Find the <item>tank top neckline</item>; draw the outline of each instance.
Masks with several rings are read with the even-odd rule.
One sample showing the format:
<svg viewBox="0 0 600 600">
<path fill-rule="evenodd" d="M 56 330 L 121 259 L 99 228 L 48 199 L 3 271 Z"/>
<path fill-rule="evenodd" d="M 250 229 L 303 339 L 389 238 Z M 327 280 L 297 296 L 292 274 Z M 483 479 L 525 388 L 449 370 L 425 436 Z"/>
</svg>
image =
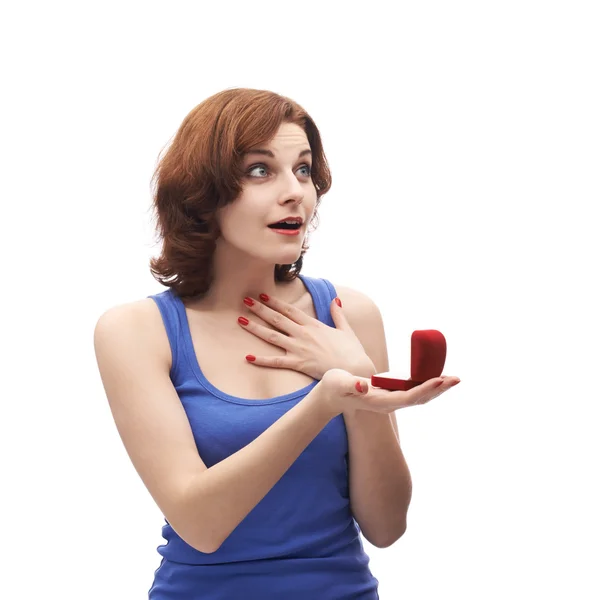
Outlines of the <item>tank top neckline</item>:
<svg viewBox="0 0 600 600">
<path fill-rule="evenodd" d="M 277 397 L 258 399 L 244 398 L 228 394 L 214 386 L 205 376 L 197 359 L 194 348 L 188 319 L 185 307 L 180 297 L 171 290 L 171 294 L 180 317 L 182 329 L 182 339 L 184 346 L 184 354 L 193 373 L 201 385 L 214 396 L 220 399 L 234 404 L 251 405 L 266 405 L 289 401 L 307 395 L 318 383 L 317 379 L 302 388 Z M 313 282 L 301 273 L 297 275 L 311 296 L 318 320 L 324 323 L 324 315 Z"/>
</svg>

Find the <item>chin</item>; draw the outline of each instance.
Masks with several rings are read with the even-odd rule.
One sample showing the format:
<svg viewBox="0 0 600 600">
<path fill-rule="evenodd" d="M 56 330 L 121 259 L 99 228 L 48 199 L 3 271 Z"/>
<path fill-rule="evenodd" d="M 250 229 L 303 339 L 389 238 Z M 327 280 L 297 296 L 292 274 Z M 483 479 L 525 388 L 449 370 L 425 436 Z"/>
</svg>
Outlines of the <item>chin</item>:
<svg viewBox="0 0 600 600">
<path fill-rule="evenodd" d="M 274 253 L 273 258 L 277 264 L 292 264 L 298 260 L 301 255 L 300 251 L 296 250 L 292 252 L 289 251 L 287 252 Z"/>
<path fill-rule="evenodd" d="M 280 255 L 275 257 L 274 258 L 272 262 L 273 262 L 278 265 L 290 265 L 294 263 L 298 260 L 300 256 L 298 255 L 290 256 L 286 256 Z"/>
</svg>

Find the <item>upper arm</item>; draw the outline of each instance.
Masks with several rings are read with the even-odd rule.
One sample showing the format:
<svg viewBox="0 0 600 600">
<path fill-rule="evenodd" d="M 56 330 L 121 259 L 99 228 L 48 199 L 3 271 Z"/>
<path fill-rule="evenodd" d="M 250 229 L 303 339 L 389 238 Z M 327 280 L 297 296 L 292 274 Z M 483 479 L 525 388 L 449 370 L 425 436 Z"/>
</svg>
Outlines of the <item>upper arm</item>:
<svg viewBox="0 0 600 600">
<path fill-rule="evenodd" d="M 383 373 L 389 371 L 389 360 L 383 319 L 377 304 L 365 294 L 344 286 L 334 286 L 341 300 L 346 318 L 362 345 L 366 353 L 374 364 L 377 373 Z M 397 438 L 399 439 L 398 427 L 395 412 L 390 412 L 389 418 Z"/>
<path fill-rule="evenodd" d="M 151 298 L 109 309 L 99 318 L 94 331 L 94 347 L 101 378 L 115 423 L 126 450 L 135 468 L 152 497 L 174 530 L 191 545 L 194 523 L 193 515 L 186 514 L 186 491 L 194 477 L 207 468 L 199 455 L 187 416 L 169 376 L 170 362 L 169 342 L 157 306 Z"/>
</svg>

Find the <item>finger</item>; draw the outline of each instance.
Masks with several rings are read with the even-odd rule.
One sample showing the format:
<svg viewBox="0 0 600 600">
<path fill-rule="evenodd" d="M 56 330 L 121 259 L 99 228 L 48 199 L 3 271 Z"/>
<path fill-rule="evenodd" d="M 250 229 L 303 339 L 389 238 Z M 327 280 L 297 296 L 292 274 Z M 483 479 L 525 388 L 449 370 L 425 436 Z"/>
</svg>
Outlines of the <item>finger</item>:
<svg viewBox="0 0 600 600">
<path fill-rule="evenodd" d="M 432 379 L 425 382 L 426 385 L 431 382 L 440 381 L 442 382 L 441 389 L 445 391 L 457 384 L 461 381 L 457 376 L 451 376 L 442 375 Z M 434 389 L 438 389 L 436 386 Z"/>
<path fill-rule="evenodd" d="M 418 404 L 423 404 L 427 402 L 443 392 L 447 384 L 445 378 L 441 377 L 437 377 L 429 380 L 413 389 L 409 391 L 409 401 L 411 405 Z"/>
<path fill-rule="evenodd" d="M 273 345 L 289 351 L 292 350 L 294 343 L 293 339 L 278 331 L 269 328 L 249 320 L 247 322 L 238 319 L 238 324 L 246 330 L 263 340 Z"/>
<path fill-rule="evenodd" d="M 341 304 L 341 300 L 337 297 L 330 303 L 330 310 L 331 316 L 336 328 L 342 330 L 351 329 L 349 324 L 343 311 Z M 339 299 L 339 304 L 337 302 Z"/>
<path fill-rule="evenodd" d="M 352 396 L 367 396 L 369 389 L 368 380 L 363 378 L 349 377 L 343 384 L 341 388 L 341 395 L 345 397 Z"/>
<path fill-rule="evenodd" d="M 285 356 L 270 356 L 272 357 L 248 355 L 245 357 L 246 361 L 257 366 L 267 367 L 281 369 L 287 369 L 296 370 L 297 365 L 295 360 L 291 357 Z"/>
<path fill-rule="evenodd" d="M 292 335 L 296 335 L 303 326 L 320 322 L 309 315 L 300 309 L 290 304 L 272 296 L 261 295 L 261 302 L 255 302 L 254 306 L 248 308 L 267 322 Z"/>
<path fill-rule="evenodd" d="M 360 395 L 367 395 L 369 391 L 369 381 L 363 378 L 355 381 L 354 386 L 354 394 L 358 393 Z"/>
<path fill-rule="evenodd" d="M 323 381 L 332 388 L 329 389 L 335 390 L 335 393 L 345 397 L 352 396 L 366 396 L 369 391 L 369 380 L 361 377 L 356 377 L 345 371 L 334 369 L 324 373 Z M 338 371 L 335 375 L 333 371 Z"/>
<path fill-rule="evenodd" d="M 436 396 L 444 391 L 444 379 L 438 378 L 434 378 L 407 391 L 392 391 L 381 388 L 373 388 L 374 392 L 372 400 L 373 404 L 380 406 L 388 410 L 394 410 L 407 407 L 424 404 Z"/>
<path fill-rule="evenodd" d="M 439 376 L 441 377 L 429 380 L 416 388 L 412 388 L 415 390 L 423 388 L 421 392 L 414 398 L 410 400 L 411 405 L 418 404 L 424 404 L 438 397 L 455 385 L 461 382 L 459 378 L 447 376 Z"/>
</svg>

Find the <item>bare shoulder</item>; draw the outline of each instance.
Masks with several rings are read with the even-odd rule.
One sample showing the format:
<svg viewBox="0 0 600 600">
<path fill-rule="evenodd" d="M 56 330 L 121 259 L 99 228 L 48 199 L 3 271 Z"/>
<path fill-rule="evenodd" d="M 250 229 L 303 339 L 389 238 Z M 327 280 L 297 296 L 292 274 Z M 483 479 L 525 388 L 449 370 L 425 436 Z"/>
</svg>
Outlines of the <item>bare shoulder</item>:
<svg viewBox="0 0 600 600">
<path fill-rule="evenodd" d="M 113 324 L 129 324 L 134 326 L 142 324 L 145 325 L 151 325 L 153 320 L 156 320 L 156 316 L 160 317 L 158 309 L 155 302 L 150 297 L 138 300 L 121 304 L 112 307 L 108 309 L 99 317 L 97 325 L 104 327 L 109 327 Z"/>
<path fill-rule="evenodd" d="M 381 315 L 377 304 L 365 293 L 350 287 L 333 284 L 339 297 L 342 302 L 344 313 L 349 321 L 369 321 L 375 319 L 381 319 Z"/>
<path fill-rule="evenodd" d="M 333 284 L 342 303 L 342 308 L 344 316 L 360 341 L 367 354 L 373 362 L 378 372 L 385 372 L 389 369 L 387 346 L 383 319 L 377 304 L 365 293 L 349 287 Z"/>
<path fill-rule="evenodd" d="M 135 338 L 138 342 L 142 343 L 154 353 L 158 359 L 170 369 L 172 360 L 169 342 L 159 309 L 154 300 L 150 298 L 145 298 L 139 300 L 114 306 L 108 309 L 99 317 L 94 330 L 94 343 L 96 347 L 100 345 L 118 343 L 118 338 Z"/>
</svg>

